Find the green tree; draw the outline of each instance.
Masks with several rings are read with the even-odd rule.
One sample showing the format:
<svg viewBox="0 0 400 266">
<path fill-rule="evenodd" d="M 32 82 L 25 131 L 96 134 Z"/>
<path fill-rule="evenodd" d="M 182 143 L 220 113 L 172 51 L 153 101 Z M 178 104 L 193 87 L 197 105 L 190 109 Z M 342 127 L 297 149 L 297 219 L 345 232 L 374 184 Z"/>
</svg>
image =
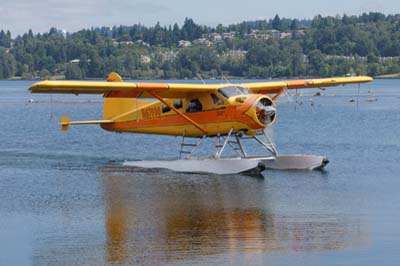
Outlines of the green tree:
<svg viewBox="0 0 400 266">
<path fill-rule="evenodd" d="M 12 39 L 11 38 L 11 34 L 8 30 L 6 34 L 2 29 L 0 32 L 0 47 L 10 48 L 11 46 Z"/>
<path fill-rule="evenodd" d="M 278 31 L 282 30 L 282 22 L 278 14 L 276 14 L 276 15 L 272 21 L 272 28 L 276 30 L 280 30 Z"/>
<path fill-rule="evenodd" d="M 310 71 L 309 74 L 315 76 L 325 76 L 327 75 L 326 70 L 324 74 L 322 72 L 324 68 L 325 63 L 325 59 L 323 55 L 320 50 L 316 49 L 315 49 L 308 54 L 308 63 Z"/>
<path fill-rule="evenodd" d="M 78 64 L 71 63 L 67 65 L 65 74 L 65 78 L 69 80 L 79 80 L 83 78 L 83 76 Z"/>
<path fill-rule="evenodd" d="M 0 77 L 1 79 L 13 77 L 16 71 L 16 62 L 14 56 L 3 49 L 0 49 Z"/>
</svg>

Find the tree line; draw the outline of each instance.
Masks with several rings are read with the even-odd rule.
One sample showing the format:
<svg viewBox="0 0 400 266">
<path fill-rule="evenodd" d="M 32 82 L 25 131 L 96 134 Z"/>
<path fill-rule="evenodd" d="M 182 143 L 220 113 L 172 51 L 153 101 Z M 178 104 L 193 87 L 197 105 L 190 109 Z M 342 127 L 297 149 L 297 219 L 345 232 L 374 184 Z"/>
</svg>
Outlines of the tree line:
<svg viewBox="0 0 400 266">
<path fill-rule="evenodd" d="M 67 33 L 52 27 L 48 32 L 35 34 L 30 30 L 26 33 L 13 38 L 10 31 L 0 30 L 0 80 L 17 76 L 26 79 L 56 76 L 64 77 L 68 79 L 103 78 L 111 71 L 119 72 L 123 77 L 135 79 L 181 78 L 219 78 L 223 76 L 250 78 L 263 78 L 315 76 L 369 75 L 374 76 L 400 72 L 400 15 L 388 15 L 372 12 L 356 16 L 317 16 L 312 19 L 304 20 L 281 18 L 277 15 L 269 20 L 249 21 L 225 26 L 220 24 L 215 27 L 199 25 L 188 17 L 182 25 L 161 26 L 159 22 L 155 26 L 147 27 L 142 25 L 106 27 L 87 29 L 72 33 Z M 180 45 L 182 40 L 192 45 Z"/>
</svg>

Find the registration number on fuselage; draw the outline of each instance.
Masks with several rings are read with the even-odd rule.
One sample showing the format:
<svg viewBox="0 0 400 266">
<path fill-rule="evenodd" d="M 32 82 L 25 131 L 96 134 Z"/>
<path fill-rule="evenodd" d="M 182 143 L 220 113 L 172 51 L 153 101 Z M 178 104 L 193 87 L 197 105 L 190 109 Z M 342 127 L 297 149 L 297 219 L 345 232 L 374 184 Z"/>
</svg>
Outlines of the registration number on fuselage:
<svg viewBox="0 0 400 266">
<path fill-rule="evenodd" d="M 159 107 L 152 107 L 146 108 L 141 110 L 142 117 L 145 119 L 151 119 L 159 117 L 161 114 L 161 107 L 157 106 Z"/>
</svg>

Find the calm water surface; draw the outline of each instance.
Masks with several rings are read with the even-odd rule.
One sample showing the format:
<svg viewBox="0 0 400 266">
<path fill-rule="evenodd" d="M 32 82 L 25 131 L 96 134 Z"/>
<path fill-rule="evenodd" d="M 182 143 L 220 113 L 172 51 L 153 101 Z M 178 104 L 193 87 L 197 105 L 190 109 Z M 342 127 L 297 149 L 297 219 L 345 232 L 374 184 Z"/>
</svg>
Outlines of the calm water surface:
<svg viewBox="0 0 400 266">
<path fill-rule="evenodd" d="M 33 83 L 0 81 L 0 265 L 347 265 L 400 265 L 400 125 L 400 80 L 378 80 L 362 86 L 358 94 L 357 85 L 325 90 L 322 97 L 313 97 L 314 90 L 281 102 L 278 109 L 278 119 L 272 133 L 281 153 L 302 153 L 327 155 L 331 161 L 325 172 L 263 171 L 263 178 L 236 175 L 226 176 L 172 173 L 168 171 L 131 169 L 120 167 L 123 160 L 175 158 L 178 153 L 179 138 L 104 132 L 96 126 L 75 127 L 65 134 L 59 131 L 58 121 L 61 115 L 67 114 L 74 120 L 102 118 L 102 98 L 97 96 L 45 95 L 30 95 L 26 89 Z"/>
</svg>

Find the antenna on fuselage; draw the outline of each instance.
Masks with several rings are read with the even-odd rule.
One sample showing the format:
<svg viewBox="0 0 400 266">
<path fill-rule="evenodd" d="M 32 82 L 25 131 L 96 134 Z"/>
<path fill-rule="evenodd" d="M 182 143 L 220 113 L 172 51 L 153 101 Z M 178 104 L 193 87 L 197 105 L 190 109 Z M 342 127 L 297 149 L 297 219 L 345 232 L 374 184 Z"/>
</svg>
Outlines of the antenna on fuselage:
<svg viewBox="0 0 400 266">
<path fill-rule="evenodd" d="M 223 79 L 227 82 L 227 84 L 231 85 L 233 84 L 235 83 L 233 83 L 229 80 L 228 79 L 225 75 L 221 75 Z M 240 93 L 238 94 L 243 94 L 242 90 L 238 87 L 240 86 L 235 85 L 232 87 L 236 88 L 236 90 Z"/>
<path fill-rule="evenodd" d="M 204 85 L 207 83 L 203 80 L 203 79 L 200 74 L 197 74 L 197 77 L 201 80 Z"/>
<path fill-rule="evenodd" d="M 226 81 L 226 84 L 233 84 L 229 81 L 231 80 L 227 80 L 229 79 L 224 75 L 221 75 L 222 79 Z"/>
</svg>

